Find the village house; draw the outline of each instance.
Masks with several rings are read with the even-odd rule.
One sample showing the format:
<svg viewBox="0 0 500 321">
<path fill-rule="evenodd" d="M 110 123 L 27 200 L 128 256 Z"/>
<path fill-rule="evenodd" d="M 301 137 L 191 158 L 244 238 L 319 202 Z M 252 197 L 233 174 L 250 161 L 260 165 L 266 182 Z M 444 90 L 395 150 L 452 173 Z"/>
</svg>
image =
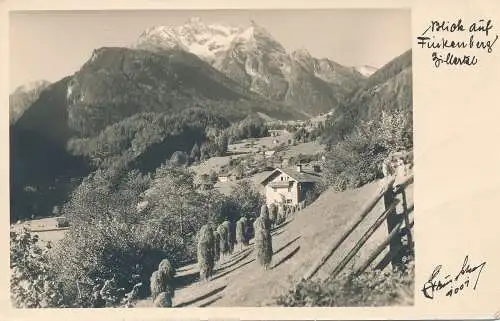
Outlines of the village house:
<svg viewBox="0 0 500 321">
<path fill-rule="evenodd" d="M 218 177 L 218 181 L 220 182 L 224 182 L 233 181 L 234 179 L 234 177 L 229 173 L 222 173 L 224 174 L 219 174 Z"/>
<path fill-rule="evenodd" d="M 273 156 L 276 152 L 275 150 L 268 150 L 264 152 L 265 159 L 266 158 L 268 158 Z"/>
<path fill-rule="evenodd" d="M 279 130 L 272 129 L 268 130 L 268 131 L 271 137 L 276 137 L 281 135 L 282 131 L 283 130 Z"/>
<path fill-rule="evenodd" d="M 305 171 L 302 165 L 298 165 L 294 168 L 277 168 L 262 181 L 261 183 L 264 187 L 267 204 L 278 203 L 284 202 L 289 205 L 296 205 L 305 199 L 307 191 L 311 190 L 316 183 L 320 182 L 321 177 L 320 177 L 319 173 L 311 171 Z"/>
</svg>

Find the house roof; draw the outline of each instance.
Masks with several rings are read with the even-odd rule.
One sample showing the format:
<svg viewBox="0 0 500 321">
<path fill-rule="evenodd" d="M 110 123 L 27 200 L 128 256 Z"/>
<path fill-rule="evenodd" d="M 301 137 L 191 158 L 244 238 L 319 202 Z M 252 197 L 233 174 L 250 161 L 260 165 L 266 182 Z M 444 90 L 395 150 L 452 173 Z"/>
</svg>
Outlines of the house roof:
<svg viewBox="0 0 500 321">
<path fill-rule="evenodd" d="M 303 183 L 310 182 L 315 183 L 321 181 L 321 176 L 317 173 L 302 170 L 299 174 L 295 168 L 277 168 L 267 176 L 261 183 L 263 185 L 267 185 L 268 182 L 279 174 L 284 173 L 286 174 L 298 182 L 305 182 Z"/>
</svg>

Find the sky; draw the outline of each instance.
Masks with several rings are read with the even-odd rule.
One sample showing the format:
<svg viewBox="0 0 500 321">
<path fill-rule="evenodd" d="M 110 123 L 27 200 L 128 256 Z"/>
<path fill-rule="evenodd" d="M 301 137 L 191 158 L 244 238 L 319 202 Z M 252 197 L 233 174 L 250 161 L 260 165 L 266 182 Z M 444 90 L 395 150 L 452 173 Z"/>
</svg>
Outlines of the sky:
<svg viewBox="0 0 500 321">
<path fill-rule="evenodd" d="M 305 47 L 316 58 L 327 58 L 347 66 L 369 65 L 379 67 L 411 48 L 411 20 L 410 9 L 332 9 L 330 10 L 181 10 L 129 11 L 61 11 L 11 12 L 9 24 L 10 40 L 10 90 L 12 91 L 19 86 L 42 79 L 54 82 L 77 71 L 90 57 L 94 49 L 102 47 L 130 46 L 146 28 L 158 25 L 176 25 L 183 24 L 191 17 L 198 17 L 206 23 L 221 23 L 234 26 L 248 26 L 251 20 L 264 27 L 289 51 Z"/>
</svg>

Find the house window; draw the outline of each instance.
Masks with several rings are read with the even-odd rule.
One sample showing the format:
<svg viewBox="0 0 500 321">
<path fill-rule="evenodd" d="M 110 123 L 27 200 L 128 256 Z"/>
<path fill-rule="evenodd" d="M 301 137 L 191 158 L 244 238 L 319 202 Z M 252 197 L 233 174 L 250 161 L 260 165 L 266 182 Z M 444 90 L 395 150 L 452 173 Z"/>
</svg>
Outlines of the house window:
<svg viewBox="0 0 500 321">
<path fill-rule="evenodd" d="M 287 204 L 291 204 L 292 203 L 292 199 L 287 199 L 286 202 Z"/>
<path fill-rule="evenodd" d="M 281 177 L 281 181 L 283 181 L 283 177 Z"/>
<path fill-rule="evenodd" d="M 290 185 L 288 188 L 288 192 L 291 192 L 291 188 L 292 189 Z"/>
</svg>

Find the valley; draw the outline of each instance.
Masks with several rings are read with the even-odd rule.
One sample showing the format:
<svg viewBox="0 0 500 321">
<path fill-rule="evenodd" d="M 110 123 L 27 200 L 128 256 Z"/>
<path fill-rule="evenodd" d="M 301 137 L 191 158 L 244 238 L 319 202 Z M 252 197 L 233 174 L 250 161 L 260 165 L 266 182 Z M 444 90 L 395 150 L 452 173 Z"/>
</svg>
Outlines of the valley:
<svg viewBox="0 0 500 321">
<path fill-rule="evenodd" d="M 94 48 L 75 72 L 53 82 L 41 81 L 15 89 L 10 97 L 10 178 L 11 266 L 14 276 L 11 281 L 17 307 L 153 307 L 154 272 L 161 274 L 160 261 L 176 270 L 174 307 L 226 306 L 281 306 L 279 297 L 289 292 L 335 239 L 340 238 L 355 216 L 391 174 L 406 179 L 396 169 L 413 167 L 412 51 L 402 52 L 379 68 L 364 64 L 349 67 L 326 57 L 314 57 L 306 47 L 288 48 L 265 27 L 253 20 L 247 26 L 220 24 L 192 18 L 182 24 L 152 26 L 142 31 L 130 46 Z M 216 263 L 214 274 L 201 281 L 203 259 L 210 263 L 217 233 L 220 242 L 225 229 L 227 246 L 244 246 Z M 388 234 L 383 227 L 355 258 L 353 265 L 367 258 Z M 25 291 L 32 274 L 43 276 L 42 293 Z M 326 278 L 332 271 L 332 262 L 318 273 Z M 115 283 L 116 293 L 108 296 L 103 289 Z M 363 236 L 356 231 L 348 242 L 348 247 Z M 413 203 L 412 186 L 407 195 L 409 205 Z M 59 227 L 61 220 L 67 220 L 69 226 Z M 275 222 L 272 231 L 267 220 Z"/>
</svg>

